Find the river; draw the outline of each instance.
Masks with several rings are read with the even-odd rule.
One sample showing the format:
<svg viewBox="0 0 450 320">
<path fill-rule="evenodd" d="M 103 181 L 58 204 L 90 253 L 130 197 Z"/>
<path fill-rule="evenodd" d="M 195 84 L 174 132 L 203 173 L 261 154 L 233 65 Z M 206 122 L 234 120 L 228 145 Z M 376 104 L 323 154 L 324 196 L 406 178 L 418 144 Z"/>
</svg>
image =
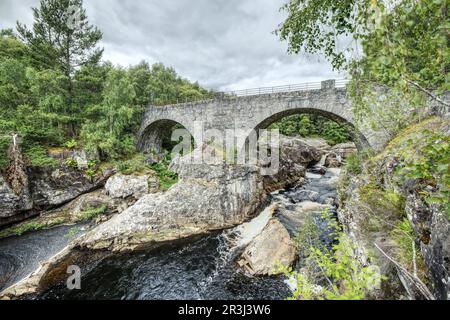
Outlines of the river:
<svg viewBox="0 0 450 320">
<path fill-rule="evenodd" d="M 164 299 L 187 299 L 202 300 L 225 299 L 251 299 L 273 300 L 284 299 L 291 295 L 291 289 L 285 276 L 257 277 L 250 276 L 239 269 L 235 261 L 245 247 L 264 227 L 272 216 L 267 208 L 258 217 L 247 223 L 230 230 L 215 233 L 148 251 L 111 256 L 92 266 L 88 272 L 82 275 L 81 290 L 68 290 L 64 282 L 35 297 L 37 299 L 135 299 L 141 300 Z M 335 169 L 325 169 L 321 165 L 308 169 L 304 183 L 292 189 L 278 191 L 271 194 L 271 206 L 276 204 L 278 208 L 274 216 L 280 220 L 293 237 L 308 214 L 320 215 L 324 207 L 329 207 L 332 212 L 336 212 L 336 182 L 341 170 Z M 53 252 L 57 252 L 67 244 L 68 226 L 29 234 L 24 236 L 0 240 L 0 279 L 8 276 L 7 284 L 12 284 L 32 271 Z M 329 241 L 324 227 L 324 241 Z"/>
</svg>

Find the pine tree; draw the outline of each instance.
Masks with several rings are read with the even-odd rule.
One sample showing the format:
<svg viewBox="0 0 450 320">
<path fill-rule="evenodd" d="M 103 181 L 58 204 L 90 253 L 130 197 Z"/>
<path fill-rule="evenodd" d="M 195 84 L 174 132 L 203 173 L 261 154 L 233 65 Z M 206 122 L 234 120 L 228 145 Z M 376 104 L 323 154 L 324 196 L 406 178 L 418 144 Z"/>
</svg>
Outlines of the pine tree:
<svg viewBox="0 0 450 320">
<path fill-rule="evenodd" d="M 101 58 L 103 50 L 96 47 L 102 36 L 102 32 L 96 27 L 89 24 L 82 0 L 40 0 L 40 8 L 32 8 L 33 12 L 34 20 L 32 31 L 24 25 L 18 22 L 17 29 L 20 38 L 29 45 L 33 57 L 38 66 L 42 68 L 49 68 L 56 67 L 68 77 L 72 77 L 76 69 L 87 64 L 93 63 L 97 63 Z"/>
<path fill-rule="evenodd" d="M 102 32 L 96 27 L 89 24 L 82 0 L 40 0 L 40 8 L 33 8 L 34 22 L 31 30 L 21 23 L 17 22 L 17 29 L 20 39 L 27 44 L 35 66 L 40 69 L 54 69 L 63 73 L 68 80 L 66 87 L 66 116 L 72 118 L 68 123 L 69 135 L 76 136 L 76 118 L 80 111 L 74 101 L 74 81 L 75 73 L 80 67 L 98 63 L 102 56 L 103 50 L 96 47 L 102 36 Z"/>
</svg>

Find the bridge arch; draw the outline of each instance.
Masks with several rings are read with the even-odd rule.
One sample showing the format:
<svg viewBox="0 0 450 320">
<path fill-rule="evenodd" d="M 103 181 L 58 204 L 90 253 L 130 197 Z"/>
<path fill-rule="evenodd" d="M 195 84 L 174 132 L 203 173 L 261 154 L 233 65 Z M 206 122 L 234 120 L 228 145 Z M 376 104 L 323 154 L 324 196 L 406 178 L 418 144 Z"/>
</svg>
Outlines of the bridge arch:
<svg viewBox="0 0 450 320">
<path fill-rule="evenodd" d="M 322 109 L 316 108 L 289 108 L 282 111 L 276 112 L 268 116 L 257 124 L 253 129 L 258 133 L 260 129 L 267 129 L 273 124 L 289 116 L 306 114 L 311 115 L 319 115 L 323 117 L 333 121 L 339 124 L 344 125 L 348 128 L 353 142 L 354 142 L 359 150 L 361 150 L 369 146 L 369 143 L 367 139 L 355 126 L 348 118 L 345 118 L 339 114 Z"/>
<path fill-rule="evenodd" d="M 195 143 L 195 140 L 191 130 L 190 131 L 189 126 L 183 125 L 183 123 L 172 119 L 159 119 L 145 125 L 141 130 L 141 132 L 139 135 L 138 147 L 140 151 L 147 152 L 151 150 L 155 151 L 159 153 L 164 149 L 168 149 L 168 145 L 171 141 L 171 137 L 173 130 L 177 128 L 181 128 L 186 129 L 189 133 L 191 137 L 191 143 Z"/>
</svg>

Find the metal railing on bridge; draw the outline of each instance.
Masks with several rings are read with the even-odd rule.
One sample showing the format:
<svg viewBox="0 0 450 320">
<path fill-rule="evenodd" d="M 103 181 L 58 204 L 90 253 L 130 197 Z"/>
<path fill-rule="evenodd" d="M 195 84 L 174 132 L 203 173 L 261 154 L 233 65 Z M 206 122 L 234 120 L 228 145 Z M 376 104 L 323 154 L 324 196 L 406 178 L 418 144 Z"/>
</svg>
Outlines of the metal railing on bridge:
<svg viewBox="0 0 450 320">
<path fill-rule="evenodd" d="M 261 95 L 269 94 L 284 93 L 304 91 L 313 90 L 317 90 L 322 89 L 324 84 L 332 82 L 335 88 L 344 88 L 351 81 L 348 79 L 337 79 L 335 80 L 330 80 L 319 82 L 314 82 L 298 84 L 287 85 L 281 86 L 265 87 L 246 89 L 233 91 L 223 92 L 214 92 L 210 99 L 220 99 L 224 97 L 241 97 Z M 200 99 L 201 100 L 195 99 L 193 100 L 189 99 L 185 99 L 185 101 L 181 101 L 177 99 L 176 104 L 192 103 L 193 102 L 204 100 L 204 98 Z M 161 106 L 165 104 L 156 104 L 154 105 Z"/>
<path fill-rule="evenodd" d="M 255 88 L 224 92 L 218 92 L 226 96 L 235 96 L 239 97 L 248 96 L 262 95 L 266 94 L 285 93 L 302 91 L 315 90 L 322 89 L 323 82 L 313 82 L 309 83 L 306 83 L 289 85 L 268 87 Z M 339 79 L 335 81 L 335 88 L 344 88 L 351 80 L 345 79 Z"/>
</svg>

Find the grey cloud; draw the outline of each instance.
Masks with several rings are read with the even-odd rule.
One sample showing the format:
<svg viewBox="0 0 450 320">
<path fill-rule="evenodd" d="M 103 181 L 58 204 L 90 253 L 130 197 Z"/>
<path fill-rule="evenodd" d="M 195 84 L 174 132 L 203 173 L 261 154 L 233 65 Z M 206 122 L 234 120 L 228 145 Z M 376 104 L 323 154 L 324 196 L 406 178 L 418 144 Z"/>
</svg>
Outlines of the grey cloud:
<svg viewBox="0 0 450 320">
<path fill-rule="evenodd" d="M 85 5 L 91 22 L 97 25 L 104 33 L 102 44 L 105 48 L 104 58 L 116 64 L 126 65 L 135 64 L 144 59 L 151 63 L 161 62 L 176 69 L 179 74 L 191 80 L 197 80 L 206 87 L 224 90 L 239 89 L 250 87 L 267 86 L 316 81 L 337 77 L 327 62 L 317 59 L 286 55 L 286 43 L 280 42 L 272 32 L 283 21 L 284 15 L 278 11 L 285 0 L 172 0 L 165 1 L 147 0 L 85 0 Z M 29 6 L 38 4 L 37 0 L 16 1 L 12 0 L 0 0 L 0 28 L 15 26 L 15 20 L 31 23 L 31 13 Z"/>
</svg>

